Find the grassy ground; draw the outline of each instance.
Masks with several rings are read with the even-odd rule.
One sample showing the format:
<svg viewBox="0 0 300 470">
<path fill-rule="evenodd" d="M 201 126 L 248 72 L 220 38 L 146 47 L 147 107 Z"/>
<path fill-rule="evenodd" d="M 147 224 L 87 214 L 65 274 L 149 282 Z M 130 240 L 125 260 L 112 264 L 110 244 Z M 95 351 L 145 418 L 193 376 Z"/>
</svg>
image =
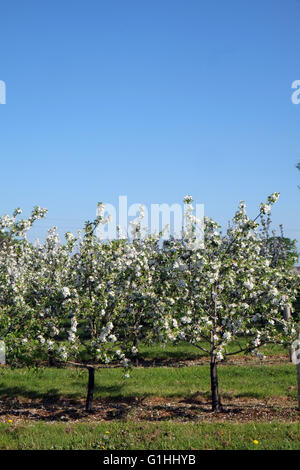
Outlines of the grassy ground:
<svg viewBox="0 0 300 470">
<path fill-rule="evenodd" d="M 170 397 L 191 396 L 198 393 L 208 397 L 210 392 L 210 385 L 209 366 L 205 364 L 200 366 L 182 367 L 137 368 L 133 370 L 129 379 L 125 379 L 123 370 L 119 368 L 109 369 L 101 369 L 96 371 L 95 386 L 95 398 L 116 397 L 137 397 L 158 396 Z M 0 373 L 0 398 L 13 398 L 48 399 L 55 400 L 63 397 L 70 398 L 84 398 L 87 381 L 87 371 L 80 369 L 65 369 L 43 368 L 37 370 L 1 368 Z M 263 398 L 281 396 L 287 396 L 296 400 L 296 367 L 292 364 L 270 365 L 219 366 L 219 383 L 221 392 L 224 397 L 242 397 Z"/>
<path fill-rule="evenodd" d="M 210 409 L 210 387 L 209 366 L 207 362 L 187 367 L 178 367 L 178 361 L 199 359 L 200 355 L 197 350 L 183 343 L 175 347 L 170 345 L 163 349 L 159 346 L 141 348 L 145 360 L 157 359 L 175 362 L 176 367 L 149 367 L 133 369 L 130 379 L 125 379 L 121 368 L 101 369 L 96 371 L 95 402 L 95 414 L 87 416 L 84 412 L 84 399 L 86 392 L 87 370 L 72 368 L 11 369 L 6 367 L 0 368 L 0 449 L 96 449 L 103 450 L 126 449 L 154 449 L 161 450 L 184 449 L 300 449 L 300 429 L 297 419 L 297 387 L 295 366 L 288 362 L 285 349 L 277 346 L 268 346 L 264 351 L 270 361 L 265 364 L 251 361 L 237 364 L 233 361 L 219 366 L 219 384 L 222 397 L 227 407 L 222 414 L 211 414 Z"/>
<path fill-rule="evenodd" d="M 263 449 L 300 449 L 299 443 L 300 437 L 298 424 L 272 423 L 264 423 L 232 424 L 218 423 L 213 424 L 203 423 L 174 423 L 170 422 L 158 423 L 108 422 L 110 423 L 89 424 L 85 423 L 75 424 L 50 424 L 41 423 L 30 425 L 0 424 L 0 449 L 21 449 L 25 450 L 38 449 L 82 449 L 117 450 L 126 449 L 166 450 L 231 449 L 246 449 L 252 450 Z"/>
</svg>

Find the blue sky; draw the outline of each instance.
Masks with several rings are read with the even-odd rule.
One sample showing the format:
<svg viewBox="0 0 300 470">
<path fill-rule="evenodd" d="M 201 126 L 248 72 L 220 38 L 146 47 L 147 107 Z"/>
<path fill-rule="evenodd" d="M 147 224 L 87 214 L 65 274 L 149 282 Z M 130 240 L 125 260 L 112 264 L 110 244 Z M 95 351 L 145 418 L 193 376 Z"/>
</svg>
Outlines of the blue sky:
<svg viewBox="0 0 300 470">
<path fill-rule="evenodd" d="M 48 221 L 39 223 L 33 234 L 41 237 L 46 227 L 56 224 L 62 231 L 79 229 L 84 220 L 93 218 L 98 200 L 116 204 L 119 195 L 127 195 L 129 203 L 178 203 L 185 194 L 192 194 L 198 203 L 205 203 L 205 213 L 226 226 L 240 200 L 245 199 L 250 215 L 256 215 L 258 204 L 274 191 L 281 191 L 281 198 L 273 212 L 274 224 L 284 224 L 286 235 L 300 239 L 299 205 L 300 201 L 300 174 L 294 167 L 300 159 L 300 106 L 291 103 L 291 83 L 300 78 L 299 46 L 300 40 L 300 2 L 296 0 L 209 1 L 193 0 L 91 0 L 37 1 L 11 0 L 1 4 L 0 53 L 0 77 L 7 85 L 7 105 L 0 105 L 0 149 L 1 163 L 0 214 L 9 212 L 21 205 L 26 215 L 35 204 L 49 208 Z"/>
</svg>

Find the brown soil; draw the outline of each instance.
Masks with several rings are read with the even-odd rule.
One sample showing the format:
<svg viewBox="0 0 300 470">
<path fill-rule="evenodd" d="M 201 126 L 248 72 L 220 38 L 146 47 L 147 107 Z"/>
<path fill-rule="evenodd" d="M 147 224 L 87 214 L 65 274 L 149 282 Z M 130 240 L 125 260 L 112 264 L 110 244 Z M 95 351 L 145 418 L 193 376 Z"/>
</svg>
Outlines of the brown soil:
<svg viewBox="0 0 300 470">
<path fill-rule="evenodd" d="M 30 401 L 5 400 L 0 402 L 0 422 L 7 422 L 11 419 L 13 423 L 28 421 L 65 422 L 91 422 L 115 420 L 152 421 L 163 421 L 170 420 L 175 421 L 220 422 L 277 421 L 299 422 L 300 414 L 297 410 L 295 401 L 287 397 L 280 397 L 262 400 L 250 398 L 235 398 L 231 400 L 223 399 L 223 410 L 219 412 L 212 412 L 210 404 L 206 398 L 197 395 L 193 397 L 169 399 L 160 397 L 120 399 L 98 399 L 94 401 L 94 411 L 89 414 L 84 411 L 84 400 L 65 400 L 52 403 L 34 400 Z"/>
</svg>

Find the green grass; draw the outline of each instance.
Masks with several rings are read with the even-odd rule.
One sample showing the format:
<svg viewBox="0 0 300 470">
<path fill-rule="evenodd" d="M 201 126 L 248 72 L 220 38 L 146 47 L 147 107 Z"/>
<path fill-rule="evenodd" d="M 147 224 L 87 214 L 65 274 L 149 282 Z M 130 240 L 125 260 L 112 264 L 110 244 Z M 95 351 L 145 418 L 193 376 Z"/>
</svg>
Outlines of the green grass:
<svg viewBox="0 0 300 470">
<path fill-rule="evenodd" d="M 210 387 L 209 366 L 205 364 L 200 366 L 182 367 L 137 368 L 133 370 L 129 379 L 124 379 L 123 370 L 119 368 L 98 370 L 96 373 L 95 398 L 116 397 L 139 397 L 144 396 L 187 397 L 198 393 L 209 396 Z M 0 399 L 7 398 L 23 398 L 55 400 L 61 398 L 85 398 L 88 371 L 81 369 L 67 369 L 41 368 L 36 371 L 32 369 L 19 369 L 1 368 L 0 373 Z M 221 395 L 231 397 L 246 397 L 263 398 L 279 396 L 289 396 L 296 400 L 296 368 L 293 364 L 265 365 L 219 366 L 219 383 Z"/>
<path fill-rule="evenodd" d="M 203 352 L 201 350 L 190 344 L 185 342 L 180 342 L 176 344 L 172 343 L 167 343 L 164 347 L 160 344 L 156 344 L 149 346 L 142 344 L 139 345 L 139 351 L 141 358 L 151 360 L 182 360 L 187 359 L 189 360 L 196 359 L 203 356 Z M 279 354 L 285 354 L 288 358 L 288 349 L 281 345 L 271 344 L 260 349 L 261 352 L 267 356 L 271 356 Z M 239 345 L 245 346 L 246 342 L 245 338 L 241 338 L 238 346 L 237 342 L 233 342 L 228 345 L 228 352 L 234 352 L 239 349 Z M 209 349 L 209 346 L 204 342 L 200 345 Z"/>
<path fill-rule="evenodd" d="M 213 422 L 182 421 L 132 422 L 128 416 L 126 420 L 120 419 L 96 422 L 31 422 L 13 418 L 12 423 L 4 422 L 0 423 L 0 449 L 59 449 L 134 450 L 143 449 L 150 450 L 243 449 L 255 450 L 260 449 L 300 449 L 300 428 L 298 423 L 286 422 Z M 198 394 L 209 398 L 210 391 L 209 364 L 204 364 L 199 366 L 183 367 L 151 367 L 134 369 L 130 379 L 124 379 L 122 368 L 102 369 L 96 372 L 95 398 L 145 397 L 149 396 L 172 397 L 188 397 Z M 65 398 L 84 398 L 86 393 L 87 371 L 80 369 L 57 369 L 53 368 L 29 369 L 11 369 L 7 367 L 0 369 L 0 399 L 25 399 L 52 401 Z M 267 365 L 225 365 L 219 367 L 219 378 L 221 395 L 226 397 L 266 398 L 288 396 L 294 398 L 296 407 L 296 368 L 292 363 Z"/>
<path fill-rule="evenodd" d="M 128 450 L 132 449 L 163 450 L 229 449 L 244 449 L 255 450 L 259 449 L 288 450 L 300 450 L 300 442 L 299 425 L 275 422 L 265 423 L 250 423 L 246 424 L 238 423 L 175 423 L 169 422 L 149 423 L 117 422 L 69 424 L 65 423 L 9 424 L 0 424 L 0 449 L 20 449 L 24 450 L 43 449 L 70 449 Z M 254 444 L 254 440 L 258 440 L 258 444 Z"/>
</svg>

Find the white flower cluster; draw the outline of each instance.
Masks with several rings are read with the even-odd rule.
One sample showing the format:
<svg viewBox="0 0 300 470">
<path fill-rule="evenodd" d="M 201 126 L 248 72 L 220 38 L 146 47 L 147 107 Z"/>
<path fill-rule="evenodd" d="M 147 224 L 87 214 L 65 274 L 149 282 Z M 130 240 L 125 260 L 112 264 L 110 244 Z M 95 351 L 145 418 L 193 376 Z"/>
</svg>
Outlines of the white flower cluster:
<svg viewBox="0 0 300 470">
<path fill-rule="evenodd" d="M 111 331 L 113 330 L 114 326 L 112 322 L 108 322 L 107 325 L 106 325 L 103 327 L 99 336 L 98 339 L 100 343 L 106 343 L 108 339 L 108 337 L 110 337 L 113 335 L 110 335 Z"/>
<path fill-rule="evenodd" d="M 281 308 L 291 304 L 296 294 L 299 282 L 287 267 L 286 258 L 276 251 L 273 259 L 267 249 L 268 245 L 258 229 L 256 221 L 248 218 L 245 203 L 241 202 L 226 233 L 222 233 L 218 224 L 206 217 L 204 229 L 205 246 L 192 250 L 195 220 L 192 215 L 192 197 L 184 197 L 186 229 L 181 238 L 162 242 L 156 237 L 141 238 L 143 211 L 132 225 L 132 237 L 104 243 L 95 236 L 95 229 L 106 222 L 104 206 L 100 204 L 97 220 L 86 223 L 84 231 L 76 237 L 68 231 L 63 245 L 55 228 L 50 230 L 44 243 L 31 245 L 24 236 L 35 220 L 45 215 L 45 210 L 36 207 L 29 219 L 17 221 L 21 210 L 16 210 L 12 216 L 3 216 L 0 220 L 0 233 L 18 242 L 0 245 L 0 297 L 1 313 L 0 336 L 5 338 L 8 345 L 8 357 L 15 358 L 13 347 L 15 343 L 22 345 L 17 361 L 27 363 L 38 353 L 42 359 L 51 358 L 62 360 L 79 357 L 81 352 L 107 364 L 114 360 L 127 369 L 131 364 L 130 359 L 138 354 L 138 345 L 142 342 L 186 341 L 199 348 L 215 361 L 225 360 L 230 342 L 246 336 L 244 350 L 260 354 L 257 350 L 267 342 L 280 342 L 292 338 L 296 331 L 293 321 L 284 321 Z M 274 192 L 260 208 L 260 215 L 268 213 L 280 195 Z"/>
<path fill-rule="evenodd" d="M 75 316 L 74 315 L 71 319 L 71 326 L 68 335 L 68 340 L 70 343 L 74 343 L 76 341 L 76 337 L 77 327 L 78 323 Z"/>
</svg>

